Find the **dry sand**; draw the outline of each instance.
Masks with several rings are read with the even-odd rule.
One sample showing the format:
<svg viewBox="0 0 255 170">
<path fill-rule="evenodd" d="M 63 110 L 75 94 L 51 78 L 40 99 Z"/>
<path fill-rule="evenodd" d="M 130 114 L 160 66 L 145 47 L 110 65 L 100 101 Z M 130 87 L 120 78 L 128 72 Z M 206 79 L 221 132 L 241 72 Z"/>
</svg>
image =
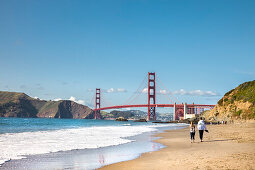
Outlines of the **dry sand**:
<svg viewBox="0 0 255 170">
<path fill-rule="evenodd" d="M 138 159 L 118 163 L 106 166 L 102 168 L 103 170 L 138 169 L 204 169 L 255 169 L 255 122 L 246 123 L 223 125 L 211 125 L 207 126 L 209 133 L 204 133 L 204 142 L 200 143 L 198 132 L 196 132 L 196 138 L 195 143 L 190 143 L 189 134 L 189 129 L 172 130 L 156 135 L 163 138 L 155 141 L 166 146 L 167 147 L 159 151 L 146 153 L 142 154 Z"/>
</svg>

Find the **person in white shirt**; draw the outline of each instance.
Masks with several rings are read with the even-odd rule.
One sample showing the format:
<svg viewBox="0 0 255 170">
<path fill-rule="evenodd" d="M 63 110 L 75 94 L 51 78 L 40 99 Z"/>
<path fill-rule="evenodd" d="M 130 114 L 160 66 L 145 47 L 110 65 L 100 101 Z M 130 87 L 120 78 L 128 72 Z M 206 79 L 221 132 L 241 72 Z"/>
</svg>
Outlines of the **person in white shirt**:
<svg viewBox="0 0 255 170">
<path fill-rule="evenodd" d="M 198 122 L 197 127 L 199 131 L 199 134 L 201 142 L 203 142 L 203 135 L 204 131 L 208 132 L 207 127 L 206 129 L 205 123 L 202 118 L 203 117 L 200 117 L 200 121 Z"/>
</svg>

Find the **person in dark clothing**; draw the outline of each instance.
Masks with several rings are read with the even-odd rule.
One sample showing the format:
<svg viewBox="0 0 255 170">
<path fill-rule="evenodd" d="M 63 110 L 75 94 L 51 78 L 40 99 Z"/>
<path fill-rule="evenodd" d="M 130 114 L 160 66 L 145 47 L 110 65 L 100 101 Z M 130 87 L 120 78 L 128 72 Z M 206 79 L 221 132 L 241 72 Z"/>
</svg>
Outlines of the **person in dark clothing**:
<svg viewBox="0 0 255 170">
<path fill-rule="evenodd" d="M 202 143 L 203 141 L 203 134 L 204 130 L 199 130 L 199 136 Z"/>
<path fill-rule="evenodd" d="M 191 122 L 190 127 L 190 131 L 191 143 L 194 142 L 195 138 L 195 124 L 194 126 L 193 122 Z"/>
</svg>

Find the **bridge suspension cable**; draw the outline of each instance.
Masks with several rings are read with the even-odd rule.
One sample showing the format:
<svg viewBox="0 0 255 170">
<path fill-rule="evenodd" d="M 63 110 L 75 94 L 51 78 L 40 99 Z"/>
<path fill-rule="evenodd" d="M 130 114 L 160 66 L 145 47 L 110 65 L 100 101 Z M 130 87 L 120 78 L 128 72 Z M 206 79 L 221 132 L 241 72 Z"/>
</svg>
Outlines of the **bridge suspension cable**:
<svg viewBox="0 0 255 170">
<path fill-rule="evenodd" d="M 143 90 L 145 89 L 147 85 L 145 85 L 138 93 L 137 91 L 137 95 L 127 104 L 130 104 L 137 99 L 137 98 L 141 96 L 142 93 L 143 95 Z"/>
<path fill-rule="evenodd" d="M 91 98 L 91 99 L 90 103 L 89 103 L 91 107 L 95 107 L 95 102 L 94 104 L 95 99 L 94 92 L 93 95 Z"/>
<path fill-rule="evenodd" d="M 133 102 L 134 100 L 135 99 L 139 96 L 141 95 L 142 91 L 145 87 L 143 86 L 145 82 L 147 79 L 147 75 L 146 75 L 142 82 L 140 84 L 136 91 L 125 101 L 120 105 L 123 105 L 124 104 Z M 142 90 L 141 88 L 142 86 Z"/>
<path fill-rule="evenodd" d="M 101 93 L 101 89 L 96 88 L 95 105 L 95 119 L 99 118 L 100 119 L 101 117 L 100 110 L 115 109 L 126 108 L 130 108 L 141 107 L 148 108 L 148 120 L 155 120 L 156 118 L 156 107 L 170 107 L 174 108 L 174 112 L 175 118 L 180 118 L 182 115 L 185 119 L 187 115 L 187 114 L 191 114 L 195 113 L 197 108 L 212 108 L 216 105 L 212 105 L 192 104 L 188 104 L 186 103 L 182 104 L 172 94 L 166 87 L 159 78 L 159 77 L 155 75 L 155 72 L 153 73 L 148 72 L 148 76 L 147 74 L 144 79 L 140 84 L 137 90 L 125 101 L 125 106 L 124 104 L 120 105 L 112 105 L 112 103 L 107 100 L 103 92 L 101 97 Z M 160 94 L 164 94 L 173 104 L 157 104 L 156 101 L 156 93 L 157 88 L 155 87 L 158 87 L 163 92 Z M 140 96 L 145 91 L 143 91 L 146 87 L 147 86 L 148 91 L 146 91 L 146 92 L 148 96 L 148 103 L 146 104 L 130 104 Z M 100 107 L 101 99 L 102 96 L 104 99 L 102 100 L 106 103 L 108 103 L 112 106 L 104 107 Z M 164 87 L 165 91 L 163 90 L 155 80 L 156 78 L 161 84 Z M 148 83 L 145 84 L 145 82 L 148 77 Z M 181 104 L 178 104 L 174 103 L 174 101 L 176 101 Z M 176 100 L 172 100 L 173 97 Z M 170 94 L 172 98 L 169 97 Z M 129 103 L 129 104 L 128 106 L 127 103 Z"/>
<path fill-rule="evenodd" d="M 163 94 L 164 95 L 174 104 L 175 103 L 166 93 L 162 93 L 158 92 L 159 94 Z M 159 85 L 157 84 L 159 83 L 156 83 L 157 87 L 158 88 L 163 91 Z"/>
<path fill-rule="evenodd" d="M 101 100 L 102 102 L 101 103 L 106 106 L 112 106 L 114 105 L 110 102 L 111 101 L 107 99 L 104 92 L 102 92 L 101 95 Z"/>
<path fill-rule="evenodd" d="M 156 76 L 159 81 L 163 86 L 168 93 L 169 94 L 176 100 L 174 101 L 178 101 L 176 102 L 180 104 L 181 103 L 177 98 L 172 95 L 172 94 L 166 87 L 162 82 L 158 76 L 156 74 Z"/>
</svg>

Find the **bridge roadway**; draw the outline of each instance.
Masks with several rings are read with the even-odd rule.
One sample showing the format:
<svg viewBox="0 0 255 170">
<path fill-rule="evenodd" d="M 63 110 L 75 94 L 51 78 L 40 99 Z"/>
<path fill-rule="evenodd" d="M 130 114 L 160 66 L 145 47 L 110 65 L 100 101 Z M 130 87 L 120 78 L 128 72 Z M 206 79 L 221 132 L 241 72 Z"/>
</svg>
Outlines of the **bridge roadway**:
<svg viewBox="0 0 255 170">
<path fill-rule="evenodd" d="M 174 107 L 174 104 L 149 104 L 151 105 L 145 104 L 140 104 L 136 105 L 120 105 L 105 107 L 94 109 L 94 111 L 104 110 L 113 109 L 127 108 L 144 107 Z M 203 108 L 212 108 L 216 105 L 212 105 L 196 104 L 187 104 L 187 107 L 190 108 L 194 108 L 198 107 Z M 184 104 L 175 104 L 175 107 L 178 108 L 184 107 Z"/>
</svg>

